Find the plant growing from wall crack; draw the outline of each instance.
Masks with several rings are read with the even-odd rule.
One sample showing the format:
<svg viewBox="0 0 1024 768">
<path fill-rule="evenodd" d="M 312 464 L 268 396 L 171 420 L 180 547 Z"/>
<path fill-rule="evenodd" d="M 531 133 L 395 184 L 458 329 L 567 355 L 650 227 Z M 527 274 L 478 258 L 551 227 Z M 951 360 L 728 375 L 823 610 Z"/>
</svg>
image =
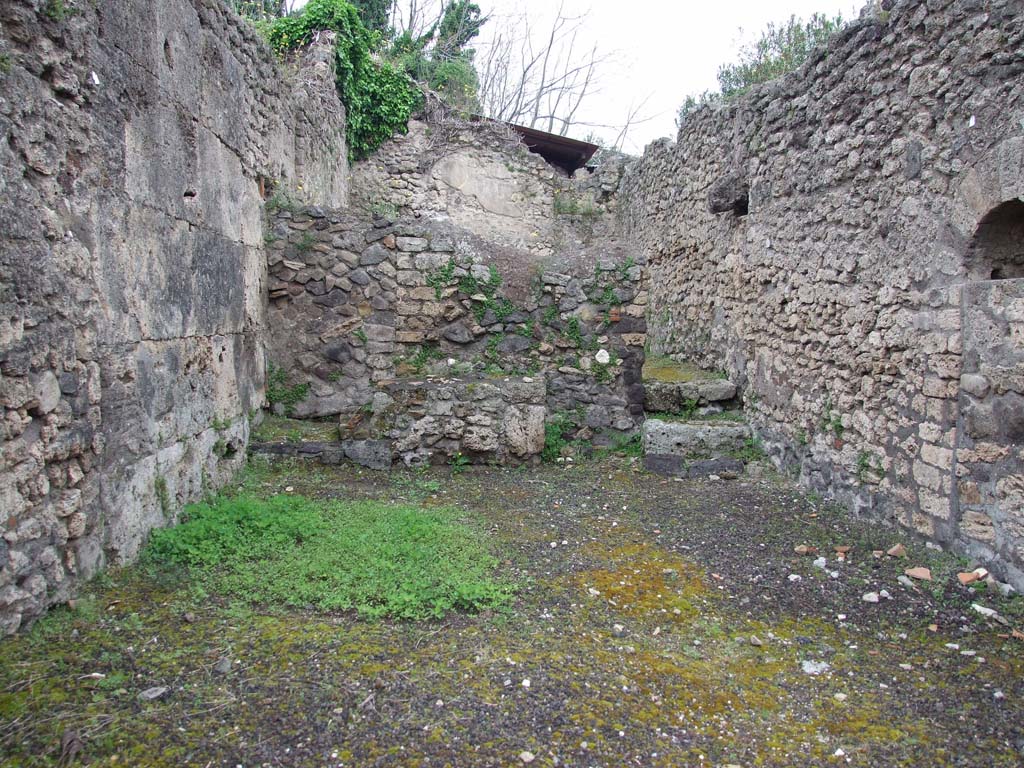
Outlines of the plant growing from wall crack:
<svg viewBox="0 0 1024 768">
<path fill-rule="evenodd" d="M 295 385 L 289 385 L 287 371 L 270 362 L 267 373 L 267 399 L 271 406 L 281 405 L 285 415 L 292 416 L 296 406 L 306 398 L 310 389 L 309 383 L 303 383 Z"/>
</svg>

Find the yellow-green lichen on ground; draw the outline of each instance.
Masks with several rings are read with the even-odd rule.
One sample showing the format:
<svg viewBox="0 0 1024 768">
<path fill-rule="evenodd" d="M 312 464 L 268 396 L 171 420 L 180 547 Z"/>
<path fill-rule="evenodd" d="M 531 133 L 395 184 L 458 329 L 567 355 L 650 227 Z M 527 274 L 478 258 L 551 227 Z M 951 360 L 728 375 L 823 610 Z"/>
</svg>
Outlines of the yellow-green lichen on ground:
<svg viewBox="0 0 1024 768">
<path fill-rule="evenodd" d="M 498 613 L 452 616 L 441 622 L 365 622 L 352 616 L 247 606 L 202 592 L 185 573 L 137 567 L 111 573 L 72 609 L 59 609 L 25 635 L 4 641 L 0 685 L 0 752 L 8 765 L 58 765 L 64 746 L 80 744 L 77 762 L 93 765 L 510 766 L 527 750 L 544 766 L 758 766 L 1019 765 L 1024 707 L 1024 645 L 1001 626 L 989 627 L 968 617 L 970 603 L 988 597 L 935 583 L 935 595 L 892 588 L 894 600 L 872 607 L 859 600 L 864 590 L 893 582 L 904 566 L 869 556 L 890 533 L 850 522 L 778 482 L 666 482 L 643 475 L 622 461 L 610 460 L 565 470 L 440 469 L 383 475 L 352 468 L 315 468 L 295 462 L 261 465 L 240 482 L 246 492 L 273 495 L 290 486 L 305 495 L 452 505 L 483 519 L 507 577 L 522 585 L 515 607 Z M 835 580 L 792 552 L 793 543 L 853 544 L 850 562 Z M 937 579 L 955 578 L 956 560 L 908 544 L 911 559 L 930 564 Z M 167 686 L 167 694 L 145 703 L 138 694 L 155 686 Z M 988 602 L 1016 621 L 1014 601 Z M 804 672 L 805 660 L 830 665 L 822 675 Z"/>
</svg>

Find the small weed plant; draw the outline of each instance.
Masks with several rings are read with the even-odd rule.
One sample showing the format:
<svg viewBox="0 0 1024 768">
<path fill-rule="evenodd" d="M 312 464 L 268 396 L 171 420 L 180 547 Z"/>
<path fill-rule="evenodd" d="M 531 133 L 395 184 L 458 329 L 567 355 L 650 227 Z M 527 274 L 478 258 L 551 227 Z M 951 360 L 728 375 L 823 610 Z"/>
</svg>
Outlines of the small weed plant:
<svg viewBox="0 0 1024 768">
<path fill-rule="evenodd" d="M 300 496 L 277 496 L 265 500 L 244 496 L 222 497 L 186 508 L 186 521 L 175 528 L 155 531 L 145 555 L 152 563 L 184 566 L 207 590 L 251 604 L 273 605 L 329 611 L 355 611 L 361 618 L 435 619 L 457 610 L 474 612 L 503 606 L 512 598 L 513 586 L 492 576 L 499 561 L 489 553 L 481 533 L 460 519 L 455 511 L 369 502 L 315 501 Z"/>
<path fill-rule="evenodd" d="M 450 457 L 449 463 L 453 474 L 461 474 L 467 470 L 471 464 L 471 459 L 461 452 L 457 452 Z"/>
<path fill-rule="evenodd" d="M 545 426 L 545 442 L 541 458 L 546 462 L 553 462 L 562 456 L 562 450 L 571 444 L 567 437 L 577 426 L 577 420 L 569 413 L 558 413 L 548 420 Z"/>
<path fill-rule="evenodd" d="M 287 371 L 271 363 L 268 367 L 267 378 L 267 399 L 272 406 L 280 404 L 286 416 L 293 415 L 296 406 L 305 399 L 309 392 L 310 387 L 308 383 L 289 385 Z"/>
<path fill-rule="evenodd" d="M 300 254 L 305 254 L 309 252 L 316 241 L 316 238 L 308 232 L 305 232 L 300 239 L 295 245 L 296 252 Z"/>
<path fill-rule="evenodd" d="M 427 285 L 435 289 L 435 296 L 438 301 L 442 300 L 443 290 L 449 286 L 453 280 L 456 264 L 454 260 L 449 260 L 445 265 L 437 269 L 431 271 L 426 277 Z"/>
<path fill-rule="evenodd" d="M 433 361 L 440 360 L 444 358 L 442 351 L 435 345 L 424 345 L 417 348 L 416 352 L 410 357 L 401 358 L 401 362 L 408 366 L 414 375 L 419 376 L 425 372 L 429 363 Z"/>
</svg>

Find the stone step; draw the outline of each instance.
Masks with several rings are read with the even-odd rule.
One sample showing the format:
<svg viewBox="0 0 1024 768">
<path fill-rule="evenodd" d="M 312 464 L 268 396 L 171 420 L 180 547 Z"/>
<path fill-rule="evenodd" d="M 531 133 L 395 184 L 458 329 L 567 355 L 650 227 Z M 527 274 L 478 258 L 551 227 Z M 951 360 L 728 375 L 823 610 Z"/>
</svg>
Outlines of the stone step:
<svg viewBox="0 0 1024 768">
<path fill-rule="evenodd" d="M 392 462 L 391 442 L 384 440 L 343 440 L 339 441 L 253 442 L 248 446 L 249 453 L 285 457 L 316 460 L 325 465 L 336 465 L 346 461 L 375 470 L 386 470 L 391 468 Z"/>
<path fill-rule="evenodd" d="M 649 413 L 682 413 L 700 406 L 707 406 L 734 400 L 737 394 L 737 386 L 719 373 L 702 369 L 692 364 L 663 357 L 653 357 L 646 361 L 643 370 L 643 382 L 645 390 L 645 410 Z"/>
<path fill-rule="evenodd" d="M 679 421 L 659 419 L 646 419 L 642 429 L 644 453 L 650 455 L 671 455 L 691 459 L 710 459 L 743 453 L 752 437 L 752 432 L 747 424 L 733 421 L 706 419 Z"/>
<path fill-rule="evenodd" d="M 643 427 L 644 468 L 662 476 L 685 478 L 717 477 L 724 479 L 736 478 L 744 472 L 745 464 L 751 453 L 752 432 L 747 424 L 730 419 L 699 418 L 686 420 L 648 419 Z"/>
<path fill-rule="evenodd" d="M 649 472 L 663 476 L 691 479 L 715 477 L 722 479 L 736 479 L 746 470 L 744 462 L 735 458 L 726 457 L 711 459 L 688 460 L 680 456 L 666 455 L 646 455 L 644 459 L 644 468 Z"/>
<path fill-rule="evenodd" d="M 670 413 L 679 413 L 693 406 L 704 406 L 733 400 L 737 393 L 737 386 L 727 379 L 711 379 L 701 381 L 676 383 L 651 381 L 644 381 L 645 395 L 644 406 L 647 413 L 663 412 Z"/>
</svg>

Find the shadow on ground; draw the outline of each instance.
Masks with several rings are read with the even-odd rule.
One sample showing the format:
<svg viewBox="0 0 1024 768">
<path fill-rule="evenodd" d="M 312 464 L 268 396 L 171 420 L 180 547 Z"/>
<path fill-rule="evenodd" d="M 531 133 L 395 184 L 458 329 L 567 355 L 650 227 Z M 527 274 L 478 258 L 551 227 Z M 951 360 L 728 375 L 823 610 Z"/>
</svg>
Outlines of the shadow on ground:
<svg viewBox="0 0 1024 768">
<path fill-rule="evenodd" d="M 250 473 L 245 483 L 257 493 L 402 500 L 456 506 L 488 530 L 506 575 L 522 584 L 514 608 L 500 614 L 451 617 L 436 623 L 361 622 L 352 617 L 260 609 L 208 595 L 184 577 L 134 568 L 105 576 L 70 609 L 58 609 L 27 634 L 0 644 L 0 754 L 7 765 L 388 766 L 623 766 L 1020 765 L 1024 757 L 1024 643 L 1012 634 L 1024 614 L 1021 602 L 959 585 L 954 574 L 968 563 L 908 543 L 906 559 L 872 556 L 901 540 L 894 529 L 852 521 L 778 480 L 669 482 L 640 472 L 629 459 L 611 458 L 569 468 L 437 470 L 385 474 L 280 462 Z M 930 566 L 934 580 L 907 588 L 896 580 L 909 565 Z M 800 544 L 816 547 L 828 560 L 824 570 L 793 551 Z M 979 616 L 973 602 L 1000 611 L 1009 625 Z M 848 563 L 836 563 L 834 547 L 851 546 Z M 892 596 L 873 605 L 861 596 L 884 590 Z"/>
</svg>

